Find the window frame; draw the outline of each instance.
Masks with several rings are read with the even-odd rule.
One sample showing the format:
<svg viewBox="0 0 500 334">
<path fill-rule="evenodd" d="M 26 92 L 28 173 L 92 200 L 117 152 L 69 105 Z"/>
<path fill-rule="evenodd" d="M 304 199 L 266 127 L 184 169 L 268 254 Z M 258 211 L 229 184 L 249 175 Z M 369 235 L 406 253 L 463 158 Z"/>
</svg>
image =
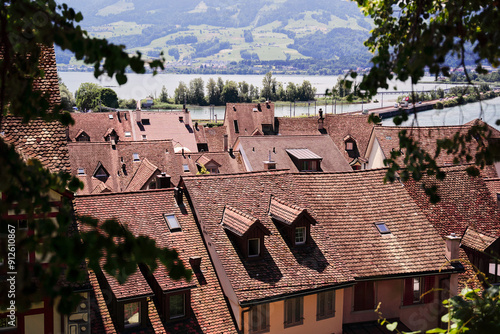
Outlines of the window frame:
<svg viewBox="0 0 500 334">
<path fill-rule="evenodd" d="M 304 324 L 303 323 L 304 317 L 304 303 L 303 296 L 292 298 L 284 300 L 284 327 L 286 328 Z M 287 319 L 290 312 L 290 320 Z M 297 315 L 299 315 L 299 319 L 297 319 Z"/>
<path fill-rule="evenodd" d="M 182 227 L 175 214 L 173 213 L 164 213 L 163 216 L 166 223 L 171 233 L 176 232 L 180 232 L 182 231 Z M 174 221 L 173 221 L 168 217 L 173 217 Z"/>
<path fill-rule="evenodd" d="M 302 245 L 306 244 L 307 240 L 307 227 L 305 226 L 296 226 L 294 230 L 294 241 L 295 245 Z M 298 241 L 298 236 L 297 234 L 299 230 L 302 231 L 303 231 L 302 238 L 303 239 L 302 241 Z"/>
<path fill-rule="evenodd" d="M 249 258 L 255 258 L 260 256 L 261 252 L 260 242 L 261 242 L 260 238 L 249 238 L 247 241 L 247 254 Z M 255 241 L 256 239 L 257 243 L 257 254 L 250 254 L 250 248 L 251 250 L 250 243 L 251 241 Z"/>
<path fill-rule="evenodd" d="M 123 324 L 125 329 L 132 328 L 136 327 L 141 326 L 142 322 L 142 302 L 140 301 L 131 301 L 133 302 L 124 303 L 123 306 Z M 126 306 L 131 304 L 136 304 L 138 305 L 137 310 L 138 308 L 139 318 L 137 323 L 131 323 L 127 324 L 126 321 L 127 321 L 126 314 Z"/>
<path fill-rule="evenodd" d="M 173 320 L 182 318 L 186 317 L 187 312 L 186 311 L 186 297 L 185 293 L 181 293 L 177 294 L 172 294 L 168 296 L 168 300 L 169 306 L 168 310 L 169 320 Z M 172 298 L 176 298 L 174 297 L 182 297 L 182 315 L 177 315 L 173 316 L 172 313 Z"/>
<path fill-rule="evenodd" d="M 327 290 L 329 291 L 324 291 L 317 294 L 317 310 L 316 319 L 319 320 L 335 317 L 335 313 L 336 309 L 335 305 L 336 299 L 336 290 Z M 328 302 L 331 301 L 331 309 L 328 309 Z"/>
</svg>

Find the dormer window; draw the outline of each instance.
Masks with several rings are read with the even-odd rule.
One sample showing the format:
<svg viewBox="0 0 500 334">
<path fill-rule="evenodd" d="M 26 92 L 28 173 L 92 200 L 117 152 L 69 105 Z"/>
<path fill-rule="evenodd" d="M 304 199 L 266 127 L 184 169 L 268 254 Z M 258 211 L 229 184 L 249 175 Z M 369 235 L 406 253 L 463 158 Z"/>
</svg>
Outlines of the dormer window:
<svg viewBox="0 0 500 334">
<path fill-rule="evenodd" d="M 307 210 L 272 196 L 270 201 L 269 214 L 279 225 L 278 227 L 291 246 L 298 246 L 308 244 L 310 240 L 310 226 L 316 224 L 316 222 L 310 215 Z"/>
<path fill-rule="evenodd" d="M 285 150 L 288 154 L 294 163 L 297 169 L 301 172 L 310 172 L 321 171 L 321 165 L 322 157 L 316 154 L 308 149 L 302 148 L 304 149 L 287 149 Z"/>
<path fill-rule="evenodd" d="M 94 177 L 104 182 L 106 181 L 110 174 L 107 171 L 104 167 L 101 162 L 98 162 L 98 164 L 93 174 Z"/>
<path fill-rule="evenodd" d="M 345 149 L 348 151 L 352 151 L 354 148 L 354 143 L 352 141 L 348 141 L 345 143 L 346 147 Z"/>
<path fill-rule="evenodd" d="M 228 206 L 224 210 L 223 216 L 221 224 L 223 228 L 231 234 L 241 253 L 246 257 L 250 259 L 259 258 L 261 257 L 264 243 L 264 235 L 269 235 L 270 231 L 257 219 L 243 212 Z"/>
<path fill-rule="evenodd" d="M 252 239 L 248 239 L 248 256 L 251 257 L 256 257 L 260 255 L 260 239 L 258 238 L 254 238 Z"/>
<path fill-rule="evenodd" d="M 75 139 L 76 141 L 81 142 L 88 142 L 90 141 L 90 137 L 85 131 L 81 130 L 80 130 Z"/>
</svg>

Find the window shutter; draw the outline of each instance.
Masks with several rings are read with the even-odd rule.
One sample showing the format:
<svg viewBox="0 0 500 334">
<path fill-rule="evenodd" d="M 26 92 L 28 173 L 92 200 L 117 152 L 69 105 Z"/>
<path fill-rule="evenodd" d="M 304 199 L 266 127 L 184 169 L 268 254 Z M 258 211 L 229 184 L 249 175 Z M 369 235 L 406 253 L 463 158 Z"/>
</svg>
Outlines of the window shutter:
<svg viewBox="0 0 500 334">
<path fill-rule="evenodd" d="M 414 304 L 413 303 L 413 278 L 408 278 L 404 280 L 404 285 L 403 304 L 405 306 Z"/>
<path fill-rule="evenodd" d="M 428 292 L 433 288 L 434 288 L 435 277 L 433 276 L 426 276 L 424 279 L 424 292 L 425 294 L 423 300 L 424 298 L 424 303 L 429 303 L 433 302 L 434 298 L 434 291 Z"/>
</svg>

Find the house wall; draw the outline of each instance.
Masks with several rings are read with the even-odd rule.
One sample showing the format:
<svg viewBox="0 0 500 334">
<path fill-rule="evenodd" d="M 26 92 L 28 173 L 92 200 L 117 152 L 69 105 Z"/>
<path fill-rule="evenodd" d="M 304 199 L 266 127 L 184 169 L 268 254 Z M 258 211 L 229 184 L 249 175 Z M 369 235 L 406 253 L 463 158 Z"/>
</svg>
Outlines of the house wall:
<svg viewBox="0 0 500 334">
<path fill-rule="evenodd" d="M 369 159 L 366 165 L 365 164 L 365 169 L 372 169 L 385 167 L 383 161 L 385 157 L 377 139 L 375 137 L 373 144 L 370 154 L 368 158 Z"/>
<path fill-rule="evenodd" d="M 403 306 L 402 304 L 404 289 L 404 279 L 395 279 L 393 280 L 383 280 L 375 282 L 375 303 L 376 307 L 380 302 L 380 308 L 381 316 L 388 319 L 397 318 L 408 327 L 412 330 L 426 330 L 437 327 L 443 311 L 439 298 L 439 294 L 434 292 L 435 299 L 434 302 L 425 304 L 416 304 L 408 306 Z M 353 311 L 353 306 L 354 294 L 353 287 L 345 289 L 343 309 L 344 313 L 343 320 L 344 323 L 352 323 L 378 320 L 379 316 L 374 310 L 357 311 Z M 435 278 L 434 288 L 437 289 L 443 280 L 449 277 L 449 275 L 440 275 Z M 452 286 L 455 277 L 453 277 L 458 275 L 452 275 Z"/>
<path fill-rule="evenodd" d="M 343 306 L 344 294 L 344 289 L 340 289 L 336 290 L 335 299 L 335 316 L 330 318 L 320 320 L 316 320 L 317 304 L 317 294 L 315 294 L 304 296 L 303 319 L 303 324 L 291 327 L 284 328 L 284 318 L 285 304 L 283 300 L 270 303 L 269 309 L 270 323 L 269 333 L 301 334 L 309 332 L 316 334 L 321 334 L 342 333 Z M 249 330 L 249 324 L 250 312 L 244 312 L 244 329 L 243 333 L 251 333 Z M 240 308 L 240 315 L 244 309 Z M 238 327 L 241 331 L 241 326 Z"/>
</svg>

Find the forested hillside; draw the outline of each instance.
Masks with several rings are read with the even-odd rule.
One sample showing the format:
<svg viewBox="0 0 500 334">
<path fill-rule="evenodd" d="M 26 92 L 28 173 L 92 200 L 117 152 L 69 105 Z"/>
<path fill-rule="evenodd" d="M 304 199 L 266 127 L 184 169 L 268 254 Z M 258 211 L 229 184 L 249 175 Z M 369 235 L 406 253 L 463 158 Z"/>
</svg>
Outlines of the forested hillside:
<svg viewBox="0 0 500 334">
<path fill-rule="evenodd" d="M 147 1 L 129 0 L 89 0 L 85 1 L 67 0 L 68 5 L 82 12 L 84 18 L 82 25 L 90 34 L 107 38 L 115 43 L 124 44 L 129 51 L 140 51 L 147 56 L 156 57 L 162 52 L 173 67 L 195 67 L 203 69 L 239 64 L 245 60 L 244 66 L 271 63 L 278 61 L 292 67 L 300 60 L 300 64 L 308 63 L 313 65 L 331 61 L 330 68 L 368 67 L 369 54 L 363 44 L 368 35 L 371 25 L 370 21 L 362 15 L 354 2 L 339 0 L 201 0 L 151 0 Z M 71 55 L 58 51 L 58 63 L 72 63 Z"/>
</svg>

